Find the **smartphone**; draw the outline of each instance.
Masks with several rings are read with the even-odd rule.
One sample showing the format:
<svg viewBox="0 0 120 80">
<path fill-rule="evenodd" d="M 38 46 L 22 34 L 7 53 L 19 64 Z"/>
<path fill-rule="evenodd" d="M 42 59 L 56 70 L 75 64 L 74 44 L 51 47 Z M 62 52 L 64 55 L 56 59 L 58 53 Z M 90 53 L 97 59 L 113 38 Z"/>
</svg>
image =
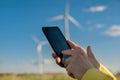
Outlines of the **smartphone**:
<svg viewBox="0 0 120 80">
<path fill-rule="evenodd" d="M 70 58 L 70 55 L 65 55 L 64 57 L 61 53 L 61 51 L 71 49 L 70 45 L 68 44 L 64 36 L 59 28 L 60 27 L 55 26 L 52 26 L 48 27 L 42 27 L 42 30 L 46 37 L 52 48 L 56 54 L 56 55 L 60 57 L 61 59 L 60 65 L 64 67 L 65 62 L 65 58 L 66 60 L 69 56 Z"/>
</svg>

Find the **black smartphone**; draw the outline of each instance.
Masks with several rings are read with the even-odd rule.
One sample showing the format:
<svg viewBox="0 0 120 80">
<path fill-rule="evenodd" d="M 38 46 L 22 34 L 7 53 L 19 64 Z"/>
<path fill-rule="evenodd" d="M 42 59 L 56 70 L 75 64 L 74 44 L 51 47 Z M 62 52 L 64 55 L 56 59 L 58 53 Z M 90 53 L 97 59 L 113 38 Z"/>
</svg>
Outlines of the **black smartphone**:
<svg viewBox="0 0 120 80">
<path fill-rule="evenodd" d="M 46 37 L 52 48 L 56 54 L 56 55 L 60 57 L 61 59 L 60 65 L 64 67 L 65 59 L 69 57 L 71 56 L 69 55 L 65 55 L 64 57 L 61 53 L 61 51 L 69 49 L 71 49 L 70 45 L 68 44 L 65 38 L 60 29 L 56 26 L 52 26 L 48 27 L 42 27 L 42 30 Z"/>
</svg>

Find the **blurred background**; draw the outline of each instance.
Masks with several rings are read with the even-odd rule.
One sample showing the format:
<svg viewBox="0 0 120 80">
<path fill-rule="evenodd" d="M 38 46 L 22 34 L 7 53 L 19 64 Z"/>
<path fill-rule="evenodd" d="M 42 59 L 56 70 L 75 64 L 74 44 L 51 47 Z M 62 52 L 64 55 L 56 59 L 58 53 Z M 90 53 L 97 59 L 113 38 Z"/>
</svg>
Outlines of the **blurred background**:
<svg viewBox="0 0 120 80">
<path fill-rule="evenodd" d="M 68 26 L 69 28 L 69 38 L 73 41 L 79 45 L 84 47 L 86 49 L 88 45 L 91 45 L 95 56 L 96 56 L 97 60 L 101 62 L 103 64 L 112 72 L 117 75 L 118 79 L 119 78 L 120 70 L 120 62 L 119 64 L 120 58 L 120 23 L 120 0 L 83 0 L 85 1 L 79 0 L 0 0 L 0 80 L 39 80 L 73 80 L 68 76 L 67 75 L 65 69 L 61 68 L 57 65 L 56 64 L 51 55 L 53 51 L 52 50 L 45 37 L 41 29 L 43 25 L 44 26 L 59 26 L 59 27 L 65 36 L 66 36 L 65 27 Z M 63 21 L 67 20 L 67 22 Z M 48 78 L 45 77 L 47 76 Z"/>
</svg>

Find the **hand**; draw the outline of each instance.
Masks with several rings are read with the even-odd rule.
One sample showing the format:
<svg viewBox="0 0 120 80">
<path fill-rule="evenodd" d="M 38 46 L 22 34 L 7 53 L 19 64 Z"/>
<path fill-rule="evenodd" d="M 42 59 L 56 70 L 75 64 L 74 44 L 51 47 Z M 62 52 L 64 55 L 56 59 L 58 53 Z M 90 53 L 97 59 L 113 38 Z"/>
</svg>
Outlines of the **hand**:
<svg viewBox="0 0 120 80">
<path fill-rule="evenodd" d="M 66 60 L 66 64 L 65 64 L 67 72 L 68 72 L 68 75 L 72 77 L 77 79 L 81 79 L 84 74 L 88 69 L 93 68 L 94 68 L 94 66 L 89 60 L 86 50 L 74 43 L 70 41 L 67 42 L 70 44 L 70 45 L 72 49 L 70 50 L 68 50 L 62 51 L 63 55 L 69 55 L 73 56 L 67 59 Z"/>
<path fill-rule="evenodd" d="M 52 53 L 53 58 L 55 59 L 57 64 L 62 67 L 64 67 L 64 66 L 60 64 L 61 60 L 60 57 L 57 56 L 56 53 Z M 73 44 L 71 44 L 71 41 L 67 40 L 67 41 L 72 48 Z M 75 44 L 76 43 L 74 43 L 74 44 Z M 85 50 L 84 51 L 85 53 Z M 72 43 L 73 43 L 73 42 L 72 42 Z"/>
<path fill-rule="evenodd" d="M 87 51 L 81 47 L 74 43 L 70 41 L 68 41 L 68 42 L 72 49 L 70 50 L 68 50 L 62 51 L 63 55 L 71 55 L 73 56 L 67 59 L 66 60 L 66 64 L 65 64 L 67 72 L 68 72 L 68 75 L 74 78 L 81 79 L 84 74 L 88 69 L 93 68 L 97 68 L 98 69 L 99 68 L 99 64 L 92 53 L 91 47 L 89 46 L 88 45 Z M 60 58 L 55 55 L 55 54 L 54 52 L 53 56 L 56 60 L 56 63 L 59 64 L 61 60 L 60 59 Z"/>
</svg>

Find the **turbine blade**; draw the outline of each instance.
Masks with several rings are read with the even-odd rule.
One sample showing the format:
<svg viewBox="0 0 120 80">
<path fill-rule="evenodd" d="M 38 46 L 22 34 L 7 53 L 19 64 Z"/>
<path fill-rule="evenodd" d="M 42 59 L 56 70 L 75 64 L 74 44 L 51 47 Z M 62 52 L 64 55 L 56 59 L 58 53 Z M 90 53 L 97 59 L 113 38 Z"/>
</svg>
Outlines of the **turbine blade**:
<svg viewBox="0 0 120 80">
<path fill-rule="evenodd" d="M 40 44 L 38 44 L 37 49 L 37 53 L 40 54 L 41 54 L 42 49 L 42 45 Z"/>
<path fill-rule="evenodd" d="M 39 42 L 38 38 L 36 36 L 32 35 L 32 38 L 34 42 L 38 44 Z"/>
<path fill-rule="evenodd" d="M 58 15 L 60 16 L 56 16 L 48 19 L 49 21 L 53 21 L 63 19 L 64 16 L 62 15 Z"/>
<path fill-rule="evenodd" d="M 65 11 L 65 15 L 68 15 L 69 13 L 69 0 L 66 0 L 66 6 Z"/>
<path fill-rule="evenodd" d="M 45 45 L 49 42 L 45 41 L 40 41 L 40 42 L 41 45 Z"/>
<path fill-rule="evenodd" d="M 78 21 L 75 20 L 72 16 L 68 16 L 69 20 L 79 28 L 82 29 L 82 28 Z"/>
</svg>

